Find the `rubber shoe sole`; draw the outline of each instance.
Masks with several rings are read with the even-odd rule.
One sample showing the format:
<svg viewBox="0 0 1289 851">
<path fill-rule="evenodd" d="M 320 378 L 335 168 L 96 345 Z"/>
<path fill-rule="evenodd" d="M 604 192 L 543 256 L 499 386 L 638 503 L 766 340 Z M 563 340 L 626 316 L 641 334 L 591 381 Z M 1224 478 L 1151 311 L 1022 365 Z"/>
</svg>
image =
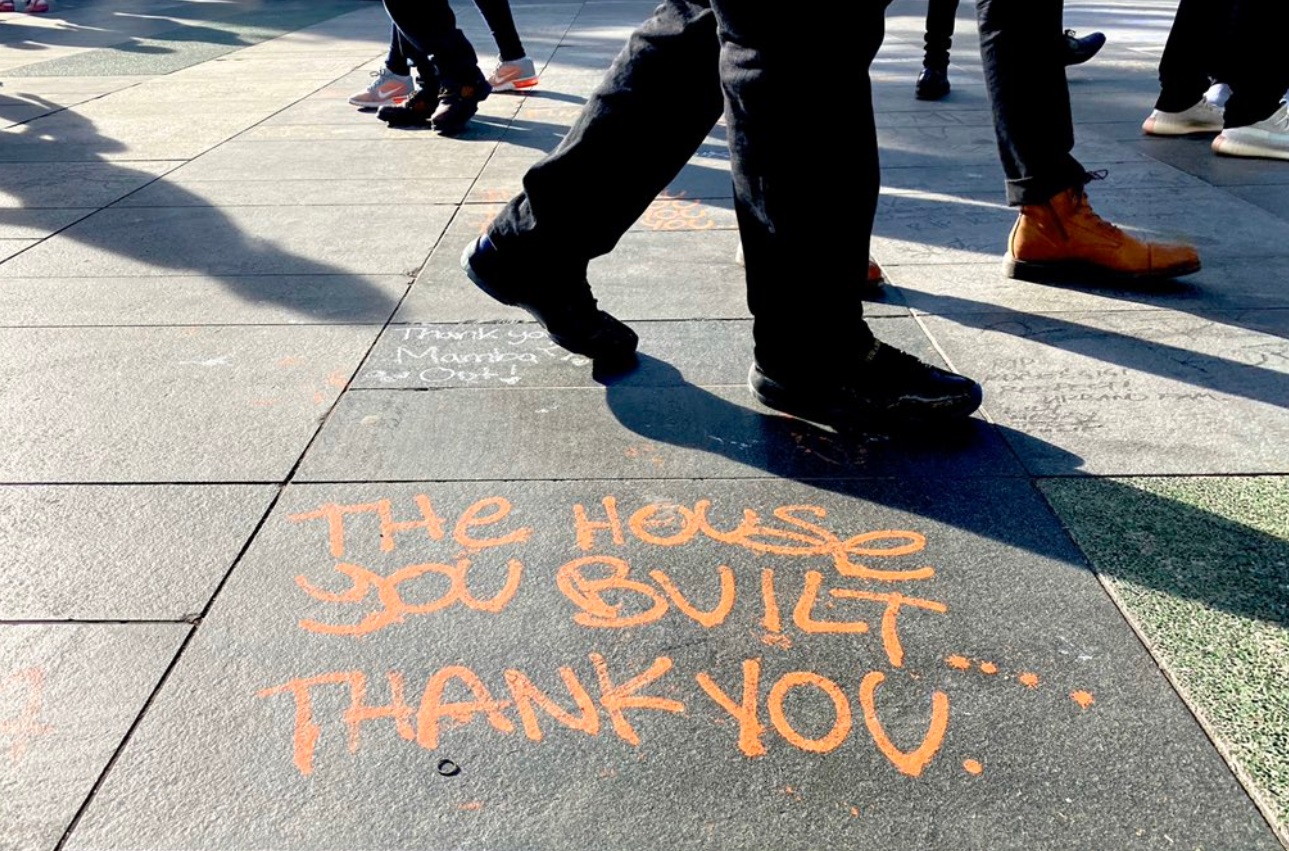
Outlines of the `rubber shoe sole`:
<svg viewBox="0 0 1289 851">
<path fill-rule="evenodd" d="M 964 420 L 978 409 L 983 399 L 982 387 L 963 378 L 964 392 L 952 398 L 946 397 L 941 403 L 925 405 L 921 411 L 899 410 L 878 407 L 876 403 L 849 397 L 844 391 L 837 391 L 833 397 L 827 398 L 824 390 L 813 388 L 809 391 L 794 390 L 766 375 L 755 362 L 749 370 L 748 387 L 755 399 L 767 407 L 807 421 L 828 425 L 840 430 L 877 428 L 882 429 L 903 426 L 930 426 Z"/>
<path fill-rule="evenodd" d="M 575 334 L 553 332 L 548 325 L 548 319 L 540 308 L 515 296 L 489 280 L 475 269 L 472 260 L 484 237 L 478 237 L 466 246 L 461 256 L 460 263 L 470 281 L 485 294 L 502 304 L 519 308 L 530 314 L 546 331 L 553 342 L 570 352 L 588 357 L 596 361 L 597 368 L 618 371 L 634 367 L 637 363 L 638 336 L 631 328 L 604 311 L 597 311 L 593 328 L 589 324 L 585 331 Z"/>
<path fill-rule="evenodd" d="M 1177 264 L 1173 266 L 1145 272 L 1121 271 L 1081 261 L 1039 262 L 1021 261 L 1007 255 L 1004 261 L 1004 271 L 1007 277 L 1027 282 L 1045 284 L 1073 284 L 1095 282 L 1139 282 L 1174 279 L 1200 271 L 1202 264 L 1198 261 Z"/>
</svg>

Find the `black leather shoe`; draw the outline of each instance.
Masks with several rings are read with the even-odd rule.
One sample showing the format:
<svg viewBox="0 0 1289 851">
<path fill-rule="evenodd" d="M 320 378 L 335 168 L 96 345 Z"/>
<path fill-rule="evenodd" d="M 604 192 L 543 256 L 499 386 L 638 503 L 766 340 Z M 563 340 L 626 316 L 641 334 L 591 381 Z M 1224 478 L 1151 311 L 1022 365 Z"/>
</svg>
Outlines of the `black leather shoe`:
<svg viewBox="0 0 1289 851">
<path fill-rule="evenodd" d="M 915 93 L 918 100 L 938 100 L 944 98 L 950 92 L 951 88 L 946 69 L 925 67 L 917 79 Z"/>
<path fill-rule="evenodd" d="M 432 127 L 438 133 L 448 135 L 460 132 L 478 111 L 478 104 L 488 97 L 492 90 L 488 82 L 481 78 L 476 81 L 456 89 L 442 88 L 439 93 L 438 106 L 431 116 Z"/>
<path fill-rule="evenodd" d="M 1064 30 L 1065 51 L 1064 64 L 1070 66 L 1084 63 L 1096 55 L 1106 43 L 1106 36 L 1100 32 L 1095 32 L 1081 38 L 1077 37 L 1074 30 Z"/>
<path fill-rule="evenodd" d="M 884 427 L 943 423 L 966 418 L 978 408 L 982 400 L 982 390 L 975 380 L 929 365 L 906 353 L 879 342 L 866 361 L 847 378 L 834 382 L 820 382 L 817 378 L 802 379 L 786 376 L 770 376 L 755 362 L 749 373 L 749 386 L 754 397 L 766 406 L 800 418 L 842 429 L 854 427 Z"/>
<path fill-rule="evenodd" d="M 461 257 L 461 265 L 472 282 L 484 292 L 501 303 L 523 309 L 541 324 L 554 342 L 571 352 L 593 358 L 600 368 L 621 369 L 635 365 L 638 337 L 634 331 L 611 315 L 599 309 L 586 279 L 557 281 L 542 277 L 538 270 L 509 265 L 486 235 L 479 237 L 467 246 Z"/>
<path fill-rule="evenodd" d="M 434 111 L 438 108 L 438 99 L 431 89 L 423 87 L 418 89 L 401 104 L 381 107 L 377 113 L 378 119 L 393 127 L 425 126 L 429 124 Z"/>
</svg>

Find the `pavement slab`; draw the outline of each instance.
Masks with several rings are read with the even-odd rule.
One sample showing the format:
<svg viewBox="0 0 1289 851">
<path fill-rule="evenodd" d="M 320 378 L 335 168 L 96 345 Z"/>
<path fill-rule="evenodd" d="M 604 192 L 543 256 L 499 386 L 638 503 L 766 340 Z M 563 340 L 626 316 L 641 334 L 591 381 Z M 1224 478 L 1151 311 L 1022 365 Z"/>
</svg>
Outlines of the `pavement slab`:
<svg viewBox="0 0 1289 851">
<path fill-rule="evenodd" d="M 654 848 L 847 847 L 1008 849 L 1059 848 L 1279 847 L 1272 833 L 1026 481 L 944 481 L 811 486 L 782 482 L 618 482 L 363 485 L 289 488 L 70 838 L 68 848 Z M 878 611 L 901 601 L 878 637 Z"/>
<path fill-rule="evenodd" d="M 410 283 L 408 276 L 389 276 L 333 274 L 317 276 L 300 275 L 135 277 L 15 278 L 0 282 L 0 326 L 115 326 L 257 324 L 383 324 Z"/>
<path fill-rule="evenodd" d="M 106 163 L 0 163 L 0 210 L 53 208 L 99 208 L 104 207 L 146 186 L 181 163 L 171 161 L 153 162 L 133 162 L 127 167 Z M 0 211 L 0 218 L 8 215 Z"/>
<path fill-rule="evenodd" d="M 1283 411 L 1289 396 L 1289 366 L 1285 311 L 1181 314 L 1169 311 L 1135 311 L 1115 313 L 1040 315 L 997 313 L 925 318 L 926 326 L 958 370 L 978 378 L 984 387 L 989 418 L 1010 428 L 1014 447 L 1031 473 L 1044 476 L 1070 474 L 1120 475 L 1286 472 L 1289 468 L 1289 423 Z"/>
<path fill-rule="evenodd" d="M 186 625 L 96 625 L 0 625 L 0 776 L 0 850 L 55 849 L 191 628 Z"/>
<path fill-rule="evenodd" d="M 266 486 L 9 486 L 0 486 L 0 546 L 8 554 L 0 573 L 0 621 L 111 620 L 182 620 L 202 611 L 269 505 L 276 489 Z"/>
<path fill-rule="evenodd" d="M 1043 480 L 1038 486 L 1127 612 L 1224 750 L 1242 770 L 1242 778 L 1259 793 L 1266 810 L 1280 823 L 1282 839 L 1289 836 L 1289 697 L 1283 684 L 1289 681 L 1289 488 L 1282 477 L 1174 478 Z"/>
<path fill-rule="evenodd" d="M 337 240 L 335 234 L 351 232 L 355 221 L 361 221 L 368 208 L 347 206 L 231 207 L 189 206 L 165 208 L 113 208 L 96 212 L 19 259 L 0 267 L 0 277 L 114 277 L 195 274 L 229 279 L 252 275 L 315 275 L 412 274 L 420 267 L 455 211 L 448 205 L 408 205 L 388 209 L 381 222 L 383 239 L 370 241 Z"/>
<path fill-rule="evenodd" d="M 282 481 L 291 469 L 379 331 L 371 326 L 227 327 L 104 328 L 10 328 L 0 331 L 0 375 L 7 404 L 0 408 L 0 483 L 103 482 Z"/>
</svg>

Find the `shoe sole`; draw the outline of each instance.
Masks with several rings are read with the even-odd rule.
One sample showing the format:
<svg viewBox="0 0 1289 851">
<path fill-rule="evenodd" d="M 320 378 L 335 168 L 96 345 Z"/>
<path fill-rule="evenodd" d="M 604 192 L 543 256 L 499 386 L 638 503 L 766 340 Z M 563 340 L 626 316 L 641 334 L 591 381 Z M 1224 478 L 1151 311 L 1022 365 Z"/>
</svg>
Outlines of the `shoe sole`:
<svg viewBox="0 0 1289 851">
<path fill-rule="evenodd" d="M 976 384 L 973 393 L 958 406 L 946 407 L 922 416 L 870 413 L 858 413 L 853 410 L 830 405 L 820 405 L 791 398 L 793 394 L 763 373 L 759 373 L 761 386 L 754 381 L 759 372 L 754 364 L 749 371 L 748 388 L 755 399 L 768 408 L 811 422 L 827 425 L 840 430 L 904 427 L 917 427 L 941 425 L 965 420 L 978 410 L 983 400 L 983 390 Z"/>
<path fill-rule="evenodd" d="M 539 78 L 535 77 L 521 80 L 505 82 L 493 85 L 492 92 L 495 93 L 530 89 L 538 86 Z"/>
<path fill-rule="evenodd" d="M 942 92 L 927 92 L 915 91 L 915 99 L 923 101 L 935 101 L 942 100 L 950 94 L 951 90 L 946 90 Z"/>
<path fill-rule="evenodd" d="M 1215 127 L 1172 127 L 1165 125 L 1161 128 L 1157 122 L 1148 121 L 1143 124 L 1142 130 L 1145 135 L 1160 137 L 1176 137 L 1198 135 L 1203 135 L 1211 133 L 1220 133 L 1223 128 L 1219 126 Z"/>
<path fill-rule="evenodd" d="M 574 341 L 560 335 L 550 332 L 537 312 L 493 287 L 473 269 L 470 258 L 477 246 L 480 238 L 476 238 L 465 247 L 460 258 L 460 265 L 470 281 L 485 294 L 501 304 L 523 310 L 527 313 L 545 330 L 553 342 L 570 352 L 592 358 L 599 367 L 608 367 L 616 371 L 634 366 L 638 361 L 635 345 L 629 351 L 596 354 L 595 350 L 579 345 Z"/>
<path fill-rule="evenodd" d="M 1004 261 L 1004 269 L 1007 277 L 1028 282 L 1044 284 L 1073 284 L 1095 282 L 1138 282 L 1173 279 L 1200 271 L 1202 264 L 1198 261 L 1178 265 L 1146 273 L 1123 272 L 1084 262 L 1070 261 L 1048 263 L 1023 261 L 1008 256 Z"/>
<path fill-rule="evenodd" d="M 1215 139 L 1211 149 L 1220 156 L 1284 160 L 1289 160 L 1289 150 L 1280 151 L 1273 149 L 1269 149 L 1227 138 L 1221 137 Z"/>
</svg>

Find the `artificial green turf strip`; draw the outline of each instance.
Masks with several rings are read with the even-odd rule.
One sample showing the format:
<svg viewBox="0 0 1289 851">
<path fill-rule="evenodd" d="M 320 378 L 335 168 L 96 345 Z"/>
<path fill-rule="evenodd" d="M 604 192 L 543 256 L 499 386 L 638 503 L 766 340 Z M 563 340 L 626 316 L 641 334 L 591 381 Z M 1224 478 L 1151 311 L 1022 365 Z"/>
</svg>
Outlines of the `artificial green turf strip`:
<svg viewBox="0 0 1289 851">
<path fill-rule="evenodd" d="M 1221 478 L 1048 479 L 1038 485 L 1098 572 L 1106 578 L 1156 650 L 1163 663 L 1276 814 L 1282 829 L 1289 824 L 1289 477 Z"/>
</svg>

